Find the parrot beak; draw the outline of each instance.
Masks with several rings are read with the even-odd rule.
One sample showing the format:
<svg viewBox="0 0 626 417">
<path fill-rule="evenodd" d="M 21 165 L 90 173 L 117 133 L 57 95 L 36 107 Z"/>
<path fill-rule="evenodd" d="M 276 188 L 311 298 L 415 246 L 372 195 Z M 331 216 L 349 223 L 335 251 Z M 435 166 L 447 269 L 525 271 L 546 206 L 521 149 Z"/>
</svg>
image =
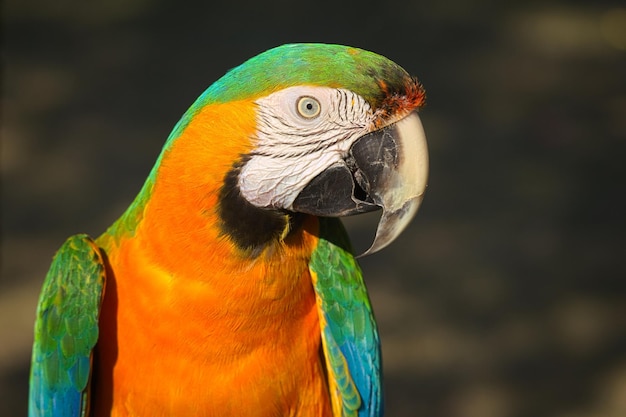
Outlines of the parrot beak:
<svg viewBox="0 0 626 417">
<path fill-rule="evenodd" d="M 336 163 L 317 176 L 307 185 L 294 202 L 292 208 L 296 211 L 322 216 L 336 217 L 362 213 L 382 208 L 382 213 L 372 245 L 362 256 L 374 253 L 390 244 L 407 226 L 416 213 L 421 202 L 427 185 L 428 167 L 428 153 L 425 135 L 420 119 L 415 111 L 407 116 L 392 124 L 365 135 L 356 140 L 343 163 Z"/>
</svg>

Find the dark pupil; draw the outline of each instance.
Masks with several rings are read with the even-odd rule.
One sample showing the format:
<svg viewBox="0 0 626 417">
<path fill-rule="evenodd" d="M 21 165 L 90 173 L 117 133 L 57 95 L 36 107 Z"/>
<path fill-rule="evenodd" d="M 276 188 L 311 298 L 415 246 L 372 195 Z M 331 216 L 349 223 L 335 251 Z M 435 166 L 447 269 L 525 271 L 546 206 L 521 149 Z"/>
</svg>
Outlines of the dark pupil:
<svg viewBox="0 0 626 417">
<path fill-rule="evenodd" d="M 313 107 L 312 103 L 307 103 L 306 106 L 307 110 L 312 110 Z"/>
</svg>

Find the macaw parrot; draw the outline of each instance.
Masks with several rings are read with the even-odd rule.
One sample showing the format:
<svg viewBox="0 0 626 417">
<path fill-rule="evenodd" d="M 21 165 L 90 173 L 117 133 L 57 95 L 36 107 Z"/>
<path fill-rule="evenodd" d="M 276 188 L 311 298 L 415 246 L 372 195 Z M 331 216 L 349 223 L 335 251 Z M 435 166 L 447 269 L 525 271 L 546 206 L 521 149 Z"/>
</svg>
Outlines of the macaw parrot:
<svg viewBox="0 0 626 417">
<path fill-rule="evenodd" d="M 29 416 L 380 416 L 383 412 L 381 353 L 376 324 L 360 270 L 339 217 L 383 209 L 369 254 L 391 243 L 410 222 L 422 200 L 426 186 L 428 159 L 424 132 L 417 112 L 426 98 L 421 84 L 393 61 L 371 52 L 346 46 L 319 44 L 290 44 L 271 49 L 229 71 L 202 94 L 176 124 L 138 196 L 116 222 L 95 240 L 84 234 L 72 235 L 57 252 L 44 282 L 38 306 L 30 377 Z"/>
</svg>

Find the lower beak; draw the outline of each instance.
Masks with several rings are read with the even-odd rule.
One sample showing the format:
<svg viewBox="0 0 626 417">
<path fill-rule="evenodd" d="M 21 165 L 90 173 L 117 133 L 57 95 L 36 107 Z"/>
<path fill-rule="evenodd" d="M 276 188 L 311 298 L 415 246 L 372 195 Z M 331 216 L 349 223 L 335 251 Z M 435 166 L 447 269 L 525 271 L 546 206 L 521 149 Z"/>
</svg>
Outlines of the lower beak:
<svg viewBox="0 0 626 417">
<path fill-rule="evenodd" d="M 421 202 L 427 185 L 428 167 L 428 153 L 424 130 L 416 111 L 411 113 L 397 122 L 361 137 L 353 144 L 346 159 L 329 167 L 310 182 L 291 205 L 294 211 L 322 216 L 337 217 L 361 213 L 382 208 L 382 213 L 372 245 L 362 256 L 373 253 L 389 245 L 407 226 L 416 213 Z"/>
</svg>

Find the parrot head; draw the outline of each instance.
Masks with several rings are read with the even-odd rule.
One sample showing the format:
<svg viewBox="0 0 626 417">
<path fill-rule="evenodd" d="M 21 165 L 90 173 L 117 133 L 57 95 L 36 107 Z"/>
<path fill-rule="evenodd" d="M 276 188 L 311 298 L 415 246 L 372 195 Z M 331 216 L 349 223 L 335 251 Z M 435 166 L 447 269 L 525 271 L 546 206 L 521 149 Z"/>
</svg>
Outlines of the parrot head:
<svg viewBox="0 0 626 417">
<path fill-rule="evenodd" d="M 253 236 L 240 225 L 245 217 L 257 219 L 255 225 L 284 235 L 299 213 L 318 216 L 339 217 L 383 209 L 373 244 L 365 253 L 372 253 L 388 245 L 403 231 L 417 211 L 425 192 L 428 170 L 428 155 L 424 131 L 416 111 L 424 104 L 425 93 L 419 82 L 398 65 L 384 57 L 361 49 L 337 45 L 315 44 L 288 44 L 266 51 L 230 71 L 206 90 L 185 114 L 170 136 L 165 148 L 180 136 L 198 113 L 207 106 L 244 100 L 254 104 L 256 127 L 249 138 L 250 148 L 239 155 L 226 174 L 220 191 L 218 209 L 223 231 L 242 248 L 251 248 L 263 243 L 263 233 Z M 263 225 L 259 221 L 261 213 L 266 220 Z"/>
</svg>

